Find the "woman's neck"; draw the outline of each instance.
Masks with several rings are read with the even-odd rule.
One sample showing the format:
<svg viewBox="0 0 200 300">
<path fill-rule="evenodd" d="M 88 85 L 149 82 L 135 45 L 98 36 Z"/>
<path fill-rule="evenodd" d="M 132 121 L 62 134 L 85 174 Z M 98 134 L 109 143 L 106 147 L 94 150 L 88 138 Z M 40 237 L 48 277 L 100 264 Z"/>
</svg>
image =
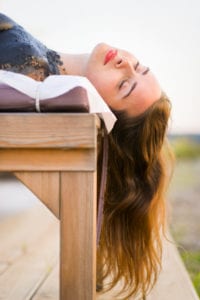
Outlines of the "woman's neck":
<svg viewBox="0 0 200 300">
<path fill-rule="evenodd" d="M 60 58 L 64 65 L 60 66 L 60 70 L 61 74 L 74 75 L 84 76 L 84 71 L 88 60 L 89 54 L 74 54 L 58 53 L 60 56 Z"/>
</svg>

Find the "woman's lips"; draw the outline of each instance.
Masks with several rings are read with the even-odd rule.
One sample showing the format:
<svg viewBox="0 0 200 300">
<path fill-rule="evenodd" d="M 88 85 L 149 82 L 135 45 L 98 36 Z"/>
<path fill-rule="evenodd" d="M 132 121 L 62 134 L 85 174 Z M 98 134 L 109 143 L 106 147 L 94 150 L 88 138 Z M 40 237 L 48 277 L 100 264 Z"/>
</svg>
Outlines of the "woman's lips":
<svg viewBox="0 0 200 300">
<path fill-rule="evenodd" d="M 113 50 L 109 50 L 106 55 L 104 61 L 104 65 L 105 65 L 117 55 L 117 50 L 111 49 Z"/>
</svg>

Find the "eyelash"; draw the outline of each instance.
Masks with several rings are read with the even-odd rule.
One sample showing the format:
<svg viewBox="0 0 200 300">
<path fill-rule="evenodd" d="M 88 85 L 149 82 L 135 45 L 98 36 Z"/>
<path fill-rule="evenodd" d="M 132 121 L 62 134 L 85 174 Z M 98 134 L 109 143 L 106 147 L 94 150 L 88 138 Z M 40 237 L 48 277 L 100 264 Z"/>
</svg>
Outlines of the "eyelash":
<svg viewBox="0 0 200 300">
<path fill-rule="evenodd" d="M 119 89 L 121 89 L 123 87 L 124 83 L 128 82 L 126 81 L 128 80 L 123 80 L 120 84 Z"/>
<path fill-rule="evenodd" d="M 139 60 L 134 67 L 136 71 L 137 69 L 140 65 Z"/>
<path fill-rule="evenodd" d="M 123 87 L 124 83 L 125 83 L 129 80 L 123 80 L 120 84 L 119 89 L 121 89 Z M 134 67 L 135 70 L 137 70 L 140 65 L 139 61 L 138 60 Z M 142 74 L 144 73 L 144 74 L 150 70 L 148 68 L 146 69 L 145 70 Z"/>
<path fill-rule="evenodd" d="M 119 89 L 121 89 L 123 87 L 124 83 L 128 82 L 126 81 L 128 80 L 123 80 L 120 84 Z M 134 67 L 134 68 L 136 71 L 139 66 L 140 65 L 139 60 Z"/>
</svg>

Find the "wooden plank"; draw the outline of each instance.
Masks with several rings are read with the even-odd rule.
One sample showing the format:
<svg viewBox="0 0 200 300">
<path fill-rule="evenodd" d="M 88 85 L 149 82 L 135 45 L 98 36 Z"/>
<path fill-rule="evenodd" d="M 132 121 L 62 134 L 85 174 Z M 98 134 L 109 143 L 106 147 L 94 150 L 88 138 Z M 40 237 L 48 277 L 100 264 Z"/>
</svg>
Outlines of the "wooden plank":
<svg viewBox="0 0 200 300">
<path fill-rule="evenodd" d="M 0 278 L 0 299 L 13 300 L 19 299 L 30 300 L 35 291 L 41 284 L 45 280 L 49 273 L 56 263 L 58 259 L 58 236 L 58 227 L 54 224 L 48 228 L 48 231 L 37 239 L 34 244 L 31 244 L 31 247 L 27 249 L 23 256 L 12 264 L 9 267 L 3 274 Z"/>
<path fill-rule="evenodd" d="M 71 170 L 75 171 L 80 170 L 95 170 L 95 161 L 96 157 L 94 152 L 92 149 L 74 150 L 45 149 L 0 149 L 0 171 L 62 171 Z"/>
<path fill-rule="evenodd" d="M 38 239 L 43 237 L 48 231 L 49 227 L 53 226 L 58 228 L 58 221 L 53 214 L 51 214 L 38 200 L 38 203 L 35 207 L 28 210 L 7 218 L 0 222 L 0 239 L 1 243 L 0 248 L 0 254 L 1 274 L 8 268 L 17 260 L 21 258 L 30 247 L 35 244 Z"/>
<path fill-rule="evenodd" d="M 43 114 L 33 113 L 1 113 L 0 120 L 0 148 L 77 148 L 92 148 L 96 147 L 96 127 L 98 124 L 98 117 L 93 114 L 71 114 L 65 113 L 59 114 L 47 113 Z"/>
<path fill-rule="evenodd" d="M 59 300 L 59 264 L 57 264 L 53 269 L 50 274 L 46 279 L 39 289 L 39 290 L 36 291 L 35 294 L 31 300 Z"/>
<path fill-rule="evenodd" d="M 26 186 L 41 200 L 46 207 L 50 209 L 53 214 L 58 218 L 59 218 L 59 210 L 60 188 L 60 173 L 58 172 L 15 172 L 14 175 Z"/>
<path fill-rule="evenodd" d="M 0 275 L 9 267 L 9 263 L 1 262 L 0 263 Z"/>
<path fill-rule="evenodd" d="M 168 300 L 179 300 L 177 299 L 186 300 L 199 300 L 199 299 L 190 279 L 187 271 L 181 259 L 177 249 L 174 242 L 170 236 L 171 243 L 165 240 L 163 242 L 164 251 L 163 256 L 163 261 L 162 266 L 163 268 L 160 274 L 158 281 L 156 285 L 149 295 L 148 294 L 147 300 L 153 300 L 157 299 Z"/>
<path fill-rule="evenodd" d="M 39 207 L 30 210 L 19 214 L 11 218 L 6 219 L 0 222 L 0 242 L 1 240 L 0 250 L 2 250 L 2 247 L 10 253 L 15 247 L 18 248 L 20 244 L 23 246 L 25 242 L 29 254 L 31 248 L 43 239 L 45 232 L 51 231 L 54 236 L 54 240 L 56 241 L 58 233 L 58 223 L 57 219 L 39 204 Z M 193 287 L 175 246 L 165 240 L 164 245 L 163 268 L 158 281 L 155 287 L 147 297 L 147 300 L 169 300 L 175 300 L 179 299 L 184 300 L 197 300 L 199 299 Z M 58 267 L 54 267 L 54 263 L 49 265 L 48 263 L 48 272 L 44 273 L 44 277 L 39 284 L 30 284 L 29 287 L 32 286 L 31 293 L 33 296 L 32 300 L 43 300 L 47 299 L 52 300 L 59 300 L 58 291 Z M 15 278 L 14 286 L 20 282 L 21 271 L 32 283 L 36 282 L 31 280 L 32 274 L 32 265 L 25 270 L 26 271 L 15 268 L 15 272 L 13 272 L 13 281 Z M 102 294 L 98 293 L 95 299 L 102 300 L 118 299 L 114 295 L 119 291 L 119 287 L 108 293 Z M 34 264 L 38 265 L 38 261 L 41 262 L 41 256 L 35 256 Z M 51 228 L 56 227 L 56 236 L 51 229 L 47 230 L 48 225 Z M 19 258 L 14 261 L 9 263 L 8 265 L 13 267 L 15 263 Z M 4 298 L 0 291 L 0 299 L 5 300 L 10 298 Z M 21 299 L 28 299 L 26 298 L 17 298 L 13 296 L 12 300 Z M 0 261 L 2 261 L 2 252 L 0 251 Z M 54 248 L 48 250 L 53 254 Z M 3 277 L 0 274 L 0 282 Z M 17 241 L 17 237 L 19 237 L 18 243 Z M 12 243 L 14 239 L 16 243 Z M 9 289 L 13 289 L 11 285 Z M 37 246 L 40 252 L 40 247 Z M 30 300 L 32 296 L 28 298 Z"/>
<path fill-rule="evenodd" d="M 60 290 L 61 294 L 60 298 L 63 300 L 70 300 L 74 299 L 79 300 L 94 300 L 96 293 L 96 174 L 93 172 L 63 172 L 61 175 L 61 207 L 60 211 L 61 217 L 61 236 L 60 240 L 61 244 L 61 259 L 60 274 L 61 286 Z"/>
</svg>

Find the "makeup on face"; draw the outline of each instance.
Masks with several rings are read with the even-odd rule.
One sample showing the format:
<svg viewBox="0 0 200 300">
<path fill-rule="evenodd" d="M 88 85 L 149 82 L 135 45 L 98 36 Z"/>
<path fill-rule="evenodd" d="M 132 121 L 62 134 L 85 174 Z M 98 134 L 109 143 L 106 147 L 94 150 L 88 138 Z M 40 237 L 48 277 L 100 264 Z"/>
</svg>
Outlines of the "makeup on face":
<svg viewBox="0 0 200 300">
<path fill-rule="evenodd" d="M 112 49 L 110 50 L 106 53 L 104 61 L 104 65 L 105 65 L 110 61 L 117 55 L 118 51 L 116 49 Z"/>
</svg>

